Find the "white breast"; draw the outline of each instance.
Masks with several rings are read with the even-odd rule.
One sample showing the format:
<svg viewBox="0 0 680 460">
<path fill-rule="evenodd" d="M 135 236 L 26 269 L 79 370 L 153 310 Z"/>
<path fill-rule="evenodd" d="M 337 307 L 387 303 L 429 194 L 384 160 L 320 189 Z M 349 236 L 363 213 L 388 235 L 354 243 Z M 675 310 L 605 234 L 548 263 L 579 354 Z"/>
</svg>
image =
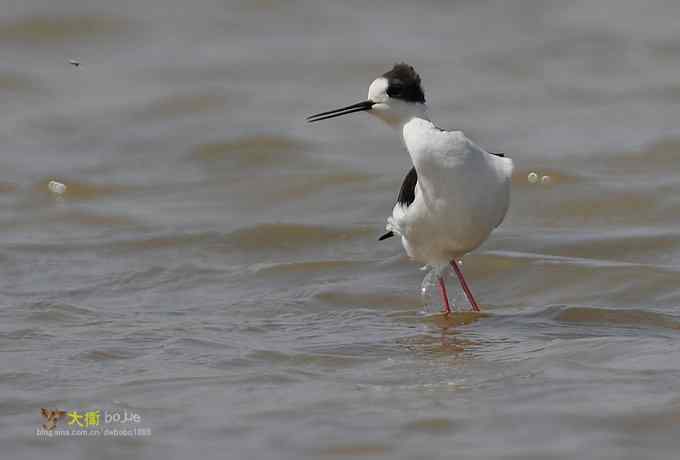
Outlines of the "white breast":
<svg viewBox="0 0 680 460">
<path fill-rule="evenodd" d="M 417 172 L 418 180 L 414 202 L 407 208 L 396 205 L 392 216 L 388 221 L 388 228 L 400 234 L 405 248 L 409 255 L 415 259 L 432 265 L 448 263 L 474 249 L 487 239 L 491 231 L 501 223 L 509 207 L 510 182 L 513 166 L 512 160 L 489 154 L 464 136 L 460 131 L 449 132 L 438 129 L 428 120 L 415 118 L 404 125 L 403 138 Z"/>
</svg>

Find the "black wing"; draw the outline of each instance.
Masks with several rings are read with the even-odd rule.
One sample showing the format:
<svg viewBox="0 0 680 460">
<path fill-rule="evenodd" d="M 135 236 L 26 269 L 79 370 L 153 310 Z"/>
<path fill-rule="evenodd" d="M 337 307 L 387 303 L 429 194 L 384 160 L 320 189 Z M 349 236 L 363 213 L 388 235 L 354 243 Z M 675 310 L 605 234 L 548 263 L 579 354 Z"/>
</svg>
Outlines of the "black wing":
<svg viewBox="0 0 680 460">
<path fill-rule="evenodd" d="M 399 194 L 397 198 L 397 203 L 407 207 L 411 205 L 415 199 L 415 189 L 417 182 L 417 173 L 414 166 L 412 167 L 405 177 L 402 184 Z"/>
<path fill-rule="evenodd" d="M 415 199 L 415 189 L 417 182 L 417 173 L 414 166 L 412 167 L 405 177 L 396 201 L 400 205 L 407 207 L 411 205 Z M 389 231 L 379 237 L 379 241 L 395 236 L 393 232 Z"/>
</svg>

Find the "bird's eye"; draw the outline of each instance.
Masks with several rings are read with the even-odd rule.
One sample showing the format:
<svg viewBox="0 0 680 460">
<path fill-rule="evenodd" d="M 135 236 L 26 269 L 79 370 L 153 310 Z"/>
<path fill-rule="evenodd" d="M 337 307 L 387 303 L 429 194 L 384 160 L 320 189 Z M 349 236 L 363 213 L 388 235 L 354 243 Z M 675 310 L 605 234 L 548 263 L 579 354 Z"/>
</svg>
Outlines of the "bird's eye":
<svg viewBox="0 0 680 460">
<path fill-rule="evenodd" d="M 391 97 L 400 96 L 403 91 L 404 86 L 400 83 L 393 83 L 391 84 L 390 84 L 387 90 L 387 94 Z"/>
</svg>

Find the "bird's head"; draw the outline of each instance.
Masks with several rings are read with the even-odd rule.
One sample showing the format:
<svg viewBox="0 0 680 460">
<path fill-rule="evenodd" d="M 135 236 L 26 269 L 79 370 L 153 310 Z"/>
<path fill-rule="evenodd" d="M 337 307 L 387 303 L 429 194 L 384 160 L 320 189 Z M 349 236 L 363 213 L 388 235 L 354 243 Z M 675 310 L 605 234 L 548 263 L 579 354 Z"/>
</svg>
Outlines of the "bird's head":
<svg viewBox="0 0 680 460">
<path fill-rule="evenodd" d="M 409 120 L 414 117 L 425 117 L 426 112 L 425 97 L 421 85 L 421 79 L 413 67 L 404 63 L 396 64 L 392 69 L 374 80 L 369 87 L 367 100 L 341 108 L 309 116 L 306 121 L 313 122 L 361 111 L 366 111 L 393 127 L 399 127 Z"/>
</svg>

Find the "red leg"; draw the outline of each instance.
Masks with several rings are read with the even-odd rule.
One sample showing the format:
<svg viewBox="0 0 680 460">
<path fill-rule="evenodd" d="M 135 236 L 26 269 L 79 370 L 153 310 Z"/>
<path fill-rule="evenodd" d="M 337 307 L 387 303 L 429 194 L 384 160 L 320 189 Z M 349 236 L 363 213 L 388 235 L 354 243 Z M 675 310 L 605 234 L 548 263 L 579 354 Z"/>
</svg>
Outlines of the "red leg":
<svg viewBox="0 0 680 460">
<path fill-rule="evenodd" d="M 480 309 L 469 288 L 465 280 L 462 272 L 456 260 L 452 260 L 451 264 L 457 276 L 461 286 L 463 289 L 473 310 L 479 312 Z"/>
<path fill-rule="evenodd" d="M 449 314 L 451 313 L 451 309 L 447 293 L 446 287 L 442 276 L 438 277 L 438 278 L 440 293 L 444 302 L 445 306 L 445 313 Z"/>
</svg>

